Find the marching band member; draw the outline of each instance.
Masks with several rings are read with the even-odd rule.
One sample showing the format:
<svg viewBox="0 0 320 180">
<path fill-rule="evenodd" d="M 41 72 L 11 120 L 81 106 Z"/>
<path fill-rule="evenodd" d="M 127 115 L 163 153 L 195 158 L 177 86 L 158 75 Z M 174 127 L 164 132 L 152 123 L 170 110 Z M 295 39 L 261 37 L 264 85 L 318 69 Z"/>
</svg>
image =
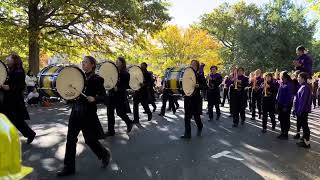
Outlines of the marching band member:
<svg viewBox="0 0 320 180">
<path fill-rule="evenodd" d="M 311 111 L 312 101 L 312 91 L 310 86 L 307 82 L 308 78 L 309 78 L 309 74 L 305 72 L 303 72 L 299 74 L 298 79 L 299 83 L 301 86 L 298 91 L 295 101 L 295 111 L 297 116 L 297 120 L 301 125 L 303 129 L 303 136 L 300 142 L 296 143 L 299 147 L 310 148 L 310 130 L 308 124 L 308 115 Z"/>
<path fill-rule="evenodd" d="M 127 96 L 126 90 L 129 89 L 130 74 L 127 72 L 126 67 L 126 60 L 122 57 L 118 57 L 116 64 L 118 68 L 119 72 L 119 78 L 116 87 L 110 90 L 109 93 L 109 99 L 111 103 L 108 103 L 107 107 L 108 127 L 108 132 L 105 136 L 114 136 L 115 132 L 114 128 L 115 122 L 114 110 L 118 111 L 117 112 L 117 115 L 126 123 L 127 127 L 127 134 L 131 131 L 133 124 L 126 112 L 126 106 L 127 108 L 126 102 L 128 101 Z"/>
<path fill-rule="evenodd" d="M 148 116 L 148 121 L 151 121 L 152 117 L 152 113 L 150 110 L 149 105 L 149 101 L 150 97 L 149 96 L 150 94 L 149 89 L 150 87 L 153 88 L 153 79 L 152 75 L 147 69 L 147 65 L 144 61 L 142 64 L 141 62 L 141 69 L 143 73 L 144 79 L 144 81 L 142 85 L 141 84 L 141 89 L 140 89 L 134 93 L 133 100 L 133 106 L 134 120 L 133 122 L 138 124 L 139 122 L 139 104 L 140 102 Z"/>
<path fill-rule="evenodd" d="M 294 72 L 292 80 L 293 88 L 293 92 L 294 98 L 295 100 L 298 91 L 301 85 L 299 84 L 298 80 L 298 76 L 301 72 L 298 70 Z M 300 122 L 297 121 L 296 126 L 297 131 L 296 135 L 292 138 L 296 139 L 300 139 L 300 134 L 301 126 Z M 292 111 L 293 116 L 296 116 L 296 113 L 294 109 L 295 109 L 295 104 L 293 104 L 293 113 Z"/>
<path fill-rule="evenodd" d="M 251 72 L 248 77 L 249 79 L 249 85 L 250 86 L 246 87 L 247 94 L 246 92 L 248 98 L 249 108 L 250 112 L 252 112 L 252 85 L 251 85 L 253 81 L 254 83 L 254 74 L 255 73 Z"/>
<path fill-rule="evenodd" d="M 165 84 L 165 80 L 163 77 L 162 83 L 162 87 L 163 91 L 162 96 L 162 105 L 161 110 L 159 116 L 163 116 L 165 115 L 166 105 L 168 100 L 169 102 L 169 108 L 170 106 L 169 110 L 173 109 L 172 110 L 174 115 L 176 112 L 176 105 L 175 107 L 174 102 L 172 94 L 171 94 L 169 89 L 166 88 Z"/>
<path fill-rule="evenodd" d="M 278 111 L 279 115 L 278 118 L 280 122 L 281 129 L 281 133 L 278 137 L 279 139 L 283 139 L 287 140 L 288 138 L 288 134 L 290 127 L 290 116 L 293 100 L 293 89 L 292 85 L 291 78 L 286 71 L 285 71 L 280 74 L 281 82 L 276 99 L 277 99 L 277 103 Z"/>
<path fill-rule="evenodd" d="M 28 112 L 25 105 L 23 92 L 25 88 L 25 72 L 22 65 L 22 61 L 20 56 L 16 54 L 11 54 L 6 58 L 8 70 L 9 70 L 8 75 L 8 80 L 3 84 L 5 85 L 0 85 L 0 90 L 4 92 L 3 103 L 3 107 L 0 109 L 1 113 L 5 114 L 17 129 L 21 132 L 23 136 L 27 138 L 27 143 L 30 144 L 35 139 L 36 134 L 28 125 L 25 121 L 30 119 Z"/>
<path fill-rule="evenodd" d="M 240 67 L 241 68 L 235 69 L 234 75 L 232 80 L 232 84 L 230 87 L 230 95 L 231 107 L 231 111 L 233 115 L 233 127 L 238 127 L 239 121 L 239 114 L 241 118 L 241 125 L 243 125 L 245 121 L 246 98 L 245 87 L 247 87 L 249 83 L 248 77 L 244 76 L 244 68 Z"/>
<path fill-rule="evenodd" d="M 213 106 L 215 106 L 216 112 L 216 120 L 220 120 L 219 119 L 221 115 L 220 108 L 219 106 L 221 102 L 220 95 L 220 89 L 219 88 L 223 78 L 222 78 L 221 74 L 217 73 L 218 68 L 216 67 L 218 66 L 211 66 L 210 71 L 212 72 L 207 76 L 208 88 L 207 95 L 208 103 L 209 121 L 212 121 L 213 119 Z"/>
<path fill-rule="evenodd" d="M 227 98 L 228 102 L 229 104 L 230 102 L 228 101 L 230 101 L 228 90 L 229 90 L 229 86 L 231 85 L 229 76 L 225 76 L 224 79 L 222 86 L 223 84 L 223 98 L 221 106 L 224 107 L 224 105 Z"/>
<path fill-rule="evenodd" d="M 317 104 L 317 97 L 319 82 L 317 78 L 315 76 L 312 81 L 312 97 L 314 109 L 316 108 Z"/>
<path fill-rule="evenodd" d="M 296 69 L 296 70 L 300 70 L 301 72 L 305 72 L 310 76 L 307 78 L 311 78 L 312 76 L 312 67 L 313 61 L 311 57 L 306 53 L 308 53 L 304 46 L 299 46 L 296 48 L 296 52 L 298 56 L 297 58 L 293 63 Z"/>
<path fill-rule="evenodd" d="M 73 102 L 71 114 L 69 120 L 67 138 L 66 148 L 64 162 L 64 166 L 62 170 L 57 172 L 57 176 L 67 176 L 75 174 L 75 166 L 76 148 L 78 140 L 77 137 L 81 130 L 84 137 L 85 142 L 102 162 L 102 168 L 106 168 L 109 163 L 110 159 L 110 151 L 104 147 L 102 145 L 98 140 L 104 138 L 104 133 L 97 114 L 97 103 L 104 102 L 106 94 L 103 84 L 104 84 L 104 79 L 101 77 L 95 74 L 96 62 L 95 58 L 89 56 L 85 56 L 82 62 L 82 69 L 84 70 L 86 77 L 86 89 L 84 94 L 88 97 L 81 96 Z"/>
<path fill-rule="evenodd" d="M 268 115 L 270 116 L 272 124 L 272 128 L 274 131 L 276 126 L 275 115 L 275 106 L 277 91 L 278 88 L 274 81 L 272 73 L 266 73 L 264 77 L 264 82 L 261 86 L 262 92 L 262 110 L 263 114 L 262 121 L 262 132 L 265 133 L 267 132 L 267 125 Z"/>
<path fill-rule="evenodd" d="M 191 66 L 195 72 L 196 74 L 196 82 L 197 84 L 195 88 L 194 93 L 192 96 L 186 96 L 184 97 L 185 117 L 184 119 L 185 123 L 185 131 L 184 135 L 181 136 L 181 138 L 186 139 L 190 139 L 191 137 L 191 120 L 192 116 L 193 116 L 198 128 L 197 135 L 201 136 L 203 125 L 201 121 L 201 117 L 200 117 L 202 110 L 201 108 L 202 100 L 200 93 L 200 90 L 205 88 L 206 84 L 205 81 L 205 77 L 199 72 L 200 68 L 200 62 L 196 60 L 192 60 L 191 62 Z"/>
<path fill-rule="evenodd" d="M 262 77 L 262 71 L 259 69 L 257 69 L 254 73 L 255 76 L 252 82 L 251 81 L 252 92 L 252 96 L 251 94 L 252 100 L 251 99 L 252 105 L 252 120 L 255 120 L 256 116 L 256 107 L 258 110 L 258 118 L 261 119 L 262 111 L 261 100 L 262 102 L 262 92 L 260 88 L 259 88 L 264 81 L 264 80 Z"/>
</svg>

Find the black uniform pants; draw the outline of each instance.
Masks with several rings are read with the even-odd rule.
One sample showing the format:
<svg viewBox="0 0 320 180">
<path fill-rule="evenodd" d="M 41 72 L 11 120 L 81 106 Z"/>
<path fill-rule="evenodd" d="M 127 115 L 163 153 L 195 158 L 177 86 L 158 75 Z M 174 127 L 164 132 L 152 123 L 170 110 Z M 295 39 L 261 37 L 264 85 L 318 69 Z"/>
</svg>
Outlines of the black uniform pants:
<svg viewBox="0 0 320 180">
<path fill-rule="evenodd" d="M 16 128 L 20 131 L 23 136 L 27 138 L 30 137 L 34 136 L 36 134 L 29 126 L 24 119 L 21 114 L 19 115 L 18 116 L 17 112 L 4 112 L 4 113 L 9 119 Z M 14 114 L 15 113 L 17 114 Z"/>
<path fill-rule="evenodd" d="M 256 108 L 258 109 L 258 113 L 260 118 L 262 114 L 261 97 L 260 93 L 254 92 L 253 90 L 252 95 L 252 99 L 251 103 L 252 107 L 251 105 L 252 109 L 252 118 L 255 118 L 256 116 Z"/>
<path fill-rule="evenodd" d="M 80 133 L 81 129 L 86 143 L 99 159 L 100 159 L 108 153 L 108 150 L 102 146 L 98 139 L 91 139 L 87 138 L 88 136 L 88 132 L 84 131 L 78 126 L 74 123 L 70 123 L 70 121 L 69 120 L 67 139 L 66 149 L 64 162 L 65 168 L 69 169 L 70 170 L 75 170 L 75 164 L 76 148 L 78 140 L 77 136 Z"/>
<path fill-rule="evenodd" d="M 169 104 L 170 110 L 171 108 L 174 114 L 176 111 L 175 105 L 174 102 L 174 97 L 170 95 L 164 94 L 162 98 L 162 105 L 160 114 L 165 115 L 165 113 L 167 101 L 169 101 Z"/>
<path fill-rule="evenodd" d="M 217 116 L 220 116 L 221 114 L 220 108 L 219 104 L 220 105 L 219 101 L 217 101 L 211 98 L 213 96 L 209 95 L 208 98 L 208 106 L 209 118 L 212 119 L 213 117 L 213 107 L 215 107 Z M 221 97 L 217 97 L 215 98 L 219 98 Z"/>
<path fill-rule="evenodd" d="M 269 116 L 271 120 L 272 126 L 274 126 L 276 125 L 275 116 L 275 101 L 271 98 L 273 97 L 264 97 L 263 99 L 262 108 L 263 114 L 262 121 L 262 125 L 263 129 L 267 129 L 267 124 L 268 116 Z"/>
<path fill-rule="evenodd" d="M 241 118 L 242 122 L 244 122 L 246 117 L 245 116 L 246 100 L 246 96 L 244 91 L 239 91 L 233 90 L 231 98 L 231 102 L 232 104 L 230 110 L 233 116 L 233 123 L 236 125 L 240 124 L 239 123 L 239 119 Z M 239 117 L 240 115 L 240 118 Z"/>
<path fill-rule="evenodd" d="M 288 134 L 290 127 L 290 116 L 291 108 L 278 107 L 278 109 L 279 113 L 278 118 L 280 122 L 281 132 L 283 134 L 288 135 Z"/>
<path fill-rule="evenodd" d="M 109 103 L 109 105 L 107 107 L 108 126 L 108 132 L 111 133 L 115 133 L 114 127 L 115 125 L 115 109 L 117 114 L 124 122 L 125 122 L 127 126 L 131 124 L 132 124 L 132 122 L 126 113 L 127 109 L 127 106 L 125 102 L 122 103 L 120 102 L 116 103 Z"/>
<path fill-rule="evenodd" d="M 301 115 L 297 115 L 297 122 L 300 122 L 300 124 L 303 130 L 303 138 L 308 141 L 310 140 L 310 130 L 308 124 L 308 113 L 302 113 Z"/>
<path fill-rule="evenodd" d="M 223 98 L 222 105 L 223 107 L 227 98 L 229 104 L 229 101 L 230 103 L 229 98 L 228 88 L 224 88 L 223 91 Z"/>
<path fill-rule="evenodd" d="M 139 122 L 139 104 L 140 102 L 144 109 L 144 110 L 148 115 L 152 114 L 149 107 L 148 103 L 148 99 L 147 97 L 143 98 L 144 96 L 135 95 L 133 98 L 133 108 L 134 118 L 134 122 Z"/>
<path fill-rule="evenodd" d="M 200 113 L 201 110 L 200 109 L 202 102 L 201 98 L 199 97 L 195 98 L 188 99 L 186 97 L 184 101 L 185 113 L 185 119 L 184 117 L 185 123 L 185 136 L 191 136 L 191 120 L 193 116 L 198 128 L 198 130 L 202 130 L 203 126 L 203 124 L 201 120 Z"/>
</svg>

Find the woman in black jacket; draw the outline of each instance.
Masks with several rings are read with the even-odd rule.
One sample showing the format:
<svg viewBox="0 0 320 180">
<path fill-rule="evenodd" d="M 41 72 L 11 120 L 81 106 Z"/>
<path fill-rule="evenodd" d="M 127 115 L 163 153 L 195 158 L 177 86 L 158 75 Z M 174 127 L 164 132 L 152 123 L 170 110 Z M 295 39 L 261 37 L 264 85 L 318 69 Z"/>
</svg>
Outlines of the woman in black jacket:
<svg viewBox="0 0 320 180">
<path fill-rule="evenodd" d="M 86 78 L 86 89 L 84 93 L 87 97 L 81 96 L 73 102 L 71 114 L 69 119 L 67 139 L 66 149 L 64 163 L 64 168 L 56 174 L 59 176 L 66 176 L 71 175 L 75 173 L 75 162 L 77 139 L 78 134 L 79 134 L 81 130 L 84 137 L 85 142 L 102 162 L 102 167 L 105 168 L 109 164 L 110 158 L 110 151 L 102 146 L 98 140 L 104 138 L 104 132 L 97 115 L 97 103 L 104 102 L 106 94 L 103 84 L 104 84 L 103 78 L 95 74 L 96 61 L 93 57 L 89 56 L 85 56 L 82 63 L 82 67 L 85 72 Z"/>
<path fill-rule="evenodd" d="M 119 78 L 116 87 L 110 90 L 109 93 L 109 97 L 110 99 L 108 104 L 107 105 L 108 127 L 108 131 L 107 136 L 114 136 L 115 134 L 114 125 L 115 127 L 115 119 L 114 110 L 116 110 L 118 116 L 126 123 L 127 127 L 127 133 L 128 133 L 132 130 L 133 124 L 133 123 L 129 118 L 126 111 L 128 99 L 127 98 L 127 94 L 126 90 L 129 89 L 130 74 L 127 72 L 126 65 L 126 61 L 123 57 L 119 57 L 116 62 L 119 72 Z"/>
<path fill-rule="evenodd" d="M 200 66 L 199 61 L 195 60 L 191 60 L 191 66 L 195 72 L 196 74 L 196 85 L 193 96 L 185 96 L 184 98 L 185 116 L 184 121 L 185 119 L 185 131 L 184 135 L 181 136 L 182 139 L 190 139 L 191 137 L 191 121 L 192 115 L 194 118 L 198 128 L 197 135 L 200 136 L 202 132 L 203 126 L 200 115 L 201 115 L 202 111 L 202 98 L 200 92 L 201 89 L 205 89 L 206 85 L 206 81 L 204 75 L 201 73 L 199 73 Z"/>
<path fill-rule="evenodd" d="M 11 54 L 6 58 L 8 69 L 8 80 L 4 84 L 0 86 L 1 91 L 3 91 L 4 95 L 3 105 L 0 111 L 6 115 L 15 126 L 23 135 L 23 136 L 28 138 L 27 143 L 30 144 L 35 138 L 36 134 L 28 125 L 24 120 L 30 119 L 28 112 L 25 106 L 23 93 L 25 89 L 25 72 L 22 66 L 22 61 L 19 55 L 15 54 Z"/>
</svg>

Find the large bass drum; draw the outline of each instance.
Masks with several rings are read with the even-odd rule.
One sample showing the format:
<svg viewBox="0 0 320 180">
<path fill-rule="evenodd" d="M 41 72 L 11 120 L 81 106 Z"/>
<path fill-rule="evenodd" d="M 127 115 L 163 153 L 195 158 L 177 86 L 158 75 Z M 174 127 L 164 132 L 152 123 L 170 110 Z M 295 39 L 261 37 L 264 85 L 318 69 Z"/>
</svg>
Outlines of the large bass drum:
<svg viewBox="0 0 320 180">
<path fill-rule="evenodd" d="M 40 71 L 39 76 L 39 89 L 41 93 L 45 96 L 50 97 L 60 97 L 66 100 L 70 100 L 75 99 L 81 95 L 85 88 L 85 75 L 81 69 L 75 66 L 49 66 Z"/>
<path fill-rule="evenodd" d="M 130 78 L 129 85 L 132 90 L 136 91 L 140 89 L 141 88 L 141 84 L 144 82 L 144 78 L 143 73 L 140 67 L 135 65 L 132 65 L 128 67 L 128 73 L 130 74 Z"/>
<path fill-rule="evenodd" d="M 190 67 L 180 67 L 176 68 L 168 68 L 165 74 L 165 88 L 169 90 L 173 95 L 179 95 L 192 96 L 194 92 L 196 84 L 196 75 L 194 70 Z"/>
<path fill-rule="evenodd" d="M 0 62 L 0 85 L 3 85 L 7 79 L 8 75 L 8 71 L 6 66 L 1 60 Z"/>
<path fill-rule="evenodd" d="M 109 90 L 115 87 L 118 81 L 118 69 L 114 62 L 108 61 L 106 61 L 98 64 L 96 69 L 96 73 L 104 79 L 104 86 L 106 90 Z"/>
</svg>

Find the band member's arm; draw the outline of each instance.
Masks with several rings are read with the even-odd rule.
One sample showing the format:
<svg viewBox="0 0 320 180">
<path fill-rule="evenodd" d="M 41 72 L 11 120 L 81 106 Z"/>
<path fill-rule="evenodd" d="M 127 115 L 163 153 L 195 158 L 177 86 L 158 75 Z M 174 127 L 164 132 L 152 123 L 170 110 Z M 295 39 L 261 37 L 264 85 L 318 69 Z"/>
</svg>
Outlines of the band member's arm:
<svg viewBox="0 0 320 180">
<path fill-rule="evenodd" d="M 95 102 L 98 103 L 105 103 L 106 101 L 106 91 L 103 85 L 104 85 L 104 79 L 100 77 L 99 77 L 95 79 L 95 85 L 97 89 L 97 93 L 95 97 Z"/>
<path fill-rule="evenodd" d="M 198 74 L 198 79 L 199 89 L 203 90 L 209 88 L 207 86 L 206 79 L 203 74 Z"/>
</svg>

